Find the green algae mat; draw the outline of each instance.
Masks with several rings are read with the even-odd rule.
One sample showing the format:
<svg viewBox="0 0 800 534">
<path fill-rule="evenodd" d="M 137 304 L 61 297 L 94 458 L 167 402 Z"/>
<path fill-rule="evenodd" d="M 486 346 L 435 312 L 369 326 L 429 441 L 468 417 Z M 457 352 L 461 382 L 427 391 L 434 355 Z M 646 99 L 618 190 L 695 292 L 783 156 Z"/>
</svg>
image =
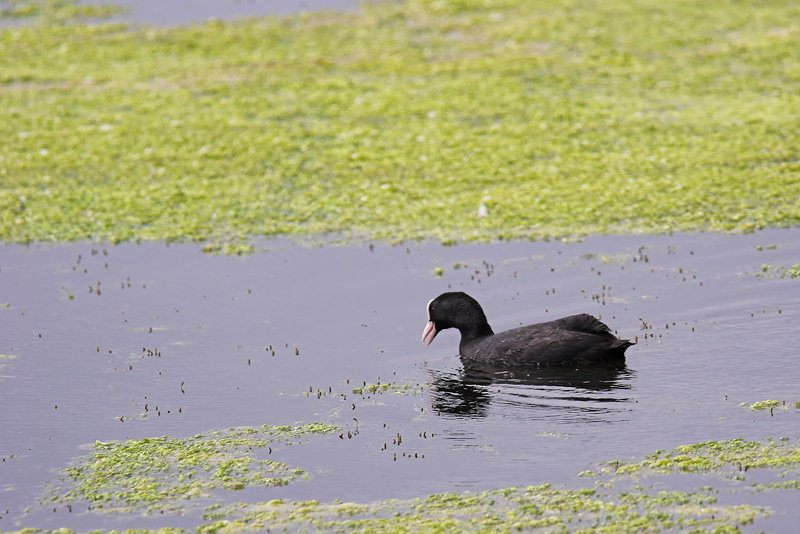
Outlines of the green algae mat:
<svg viewBox="0 0 800 534">
<path fill-rule="evenodd" d="M 800 222 L 800 161 L 796 150 L 800 143 L 800 9 L 795 2 L 593 1 L 411 0 L 367 3 L 357 13 L 318 13 L 161 29 L 81 22 L 77 17 L 107 14 L 101 8 L 70 10 L 68 2 L 5 2 L 4 20 L 16 15 L 41 15 L 31 24 L 0 29 L 0 239 L 6 242 L 93 239 L 109 240 L 204 240 L 225 245 L 256 235 L 338 236 L 394 240 L 431 238 L 446 241 L 536 238 L 604 232 L 658 232 L 682 230 L 746 231 L 767 226 L 789 226 Z"/>
<path fill-rule="evenodd" d="M 681 446 L 670 452 L 657 451 L 638 463 L 614 461 L 599 467 L 602 474 L 615 476 L 609 481 L 598 480 L 594 488 L 560 489 L 547 484 L 473 492 L 435 494 L 413 499 L 392 499 L 367 503 L 272 500 L 258 503 L 208 504 L 208 491 L 215 488 L 240 489 L 255 485 L 285 485 L 304 471 L 294 468 L 287 479 L 285 465 L 268 461 L 265 478 L 262 467 L 247 471 L 254 460 L 243 451 L 266 447 L 275 440 L 285 440 L 284 446 L 295 444 L 305 436 L 339 431 L 335 426 L 312 424 L 299 427 L 240 428 L 182 439 L 159 438 L 94 444 L 92 457 L 64 471 L 63 484 L 74 489 L 54 488 L 45 506 L 89 502 L 95 511 L 117 512 L 124 511 L 148 514 L 191 510 L 193 500 L 203 503 L 203 521 L 196 531 L 208 533 L 269 530 L 351 532 L 509 532 L 524 531 L 555 532 L 658 532 L 677 529 L 693 531 L 740 532 L 740 528 L 773 513 L 768 506 L 721 503 L 719 490 L 706 484 L 690 491 L 659 490 L 653 485 L 614 490 L 614 486 L 627 478 L 675 472 L 702 472 L 735 479 L 740 491 L 796 490 L 800 453 L 798 443 L 785 438 L 760 443 L 738 439 Z M 745 471 L 765 469 L 788 479 L 768 485 L 748 483 Z M 230 466 L 235 461 L 227 457 L 232 449 L 238 449 L 237 462 L 240 473 Z M 153 532 L 187 532 L 181 528 L 161 528 Z M 18 532 L 31 534 L 46 531 L 26 528 Z M 603 475 L 586 471 L 581 476 L 597 478 Z M 169 478 L 170 464 L 180 467 Z M 275 478 L 276 464 L 281 475 Z"/>
</svg>

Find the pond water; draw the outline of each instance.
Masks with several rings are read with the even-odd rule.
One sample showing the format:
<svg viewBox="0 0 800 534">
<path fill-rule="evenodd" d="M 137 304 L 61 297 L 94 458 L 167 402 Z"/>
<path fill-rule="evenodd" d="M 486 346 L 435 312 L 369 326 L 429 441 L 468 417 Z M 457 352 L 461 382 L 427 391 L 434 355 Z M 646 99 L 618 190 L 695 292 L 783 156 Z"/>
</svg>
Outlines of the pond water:
<svg viewBox="0 0 800 534">
<path fill-rule="evenodd" d="M 607 459 L 634 459 L 681 444 L 733 438 L 800 437 L 800 408 L 753 412 L 739 404 L 773 399 L 793 404 L 800 400 L 800 280 L 761 265 L 791 266 L 800 259 L 800 228 L 738 236 L 713 234 L 590 237 L 580 242 L 517 242 L 445 247 L 430 243 L 310 247 L 283 241 L 262 241 L 252 256 L 211 256 L 188 244 L 138 244 L 3 245 L 0 249 L 0 452 L 0 531 L 23 527 L 96 529 L 201 525 L 203 509 L 151 519 L 140 514 L 79 513 L 38 504 L 63 469 L 87 455 L 93 442 L 168 435 L 180 438 L 227 427 L 322 422 L 341 426 L 343 438 L 331 434 L 279 452 L 280 461 L 303 467 L 312 477 L 283 486 L 220 493 L 219 501 L 305 500 L 370 502 L 377 499 L 417 497 L 444 491 L 480 490 L 549 482 L 566 487 L 587 486 L 576 474 Z M 429 348 L 420 343 L 427 301 L 446 290 L 464 290 L 480 301 L 495 331 L 581 312 L 593 313 L 624 338 L 636 339 L 623 369 L 547 369 L 527 375 L 467 373 L 457 356 L 458 333 L 444 330 Z M 795 492 L 767 499 L 775 514 L 752 528 L 781 530 L 800 521 Z M 391 383 L 387 391 L 353 393 L 355 387 Z"/>
<path fill-rule="evenodd" d="M 112 20 L 160 26 L 172 26 L 202 22 L 212 18 L 222 20 L 273 15 L 284 15 L 306 11 L 332 10 L 337 11 L 354 11 L 364 0 L 195 0 L 171 0 L 167 2 L 160 0 L 92 0 L 87 3 L 115 4 L 125 7 L 128 12 Z"/>
</svg>

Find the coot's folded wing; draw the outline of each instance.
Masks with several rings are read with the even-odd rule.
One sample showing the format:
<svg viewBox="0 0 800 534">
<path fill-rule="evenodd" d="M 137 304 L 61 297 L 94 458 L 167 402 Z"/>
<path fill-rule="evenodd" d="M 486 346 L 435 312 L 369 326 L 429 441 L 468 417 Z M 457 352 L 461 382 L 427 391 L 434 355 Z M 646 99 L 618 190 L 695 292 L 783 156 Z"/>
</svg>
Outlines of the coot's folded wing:
<svg viewBox="0 0 800 534">
<path fill-rule="evenodd" d="M 602 322 L 587 314 L 581 314 L 546 323 L 520 327 L 499 333 L 471 347 L 470 354 L 461 354 L 469 359 L 497 362 L 506 365 L 551 365 L 563 363 L 590 363 L 610 359 L 624 358 L 624 349 L 631 343 L 616 338 Z"/>
<path fill-rule="evenodd" d="M 576 332 L 581 332 L 600 335 L 609 334 L 613 335 L 609 327 L 593 316 L 588 314 L 583 313 L 562 318 L 553 321 L 549 324 L 556 328 Z"/>
</svg>

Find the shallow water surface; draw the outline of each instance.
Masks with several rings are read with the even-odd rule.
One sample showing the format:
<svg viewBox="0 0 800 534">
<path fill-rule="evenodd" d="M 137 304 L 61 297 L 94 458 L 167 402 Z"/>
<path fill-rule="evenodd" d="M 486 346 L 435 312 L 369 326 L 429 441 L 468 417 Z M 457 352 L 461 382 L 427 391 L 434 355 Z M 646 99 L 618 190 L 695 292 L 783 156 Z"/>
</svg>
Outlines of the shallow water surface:
<svg viewBox="0 0 800 534">
<path fill-rule="evenodd" d="M 334 10 L 339 11 L 351 11 L 357 9 L 359 4 L 366 0 L 301 0 L 297 1 L 281 0 L 171 0 L 167 2 L 160 0 L 92 0 L 92 3 L 115 4 L 122 6 L 129 11 L 114 20 L 160 26 L 181 25 L 202 22 L 211 19 L 227 20 L 231 19 L 275 15 L 284 15 L 306 11 Z"/>
<path fill-rule="evenodd" d="M 0 467 L 0 531 L 23 527 L 90 529 L 202 525 L 202 507 L 154 518 L 135 513 L 109 514 L 40 504 L 63 469 L 82 460 L 93 442 L 169 435 L 177 438 L 229 427 L 323 422 L 340 426 L 342 431 L 274 452 L 273 458 L 308 471 L 312 477 L 283 486 L 219 492 L 217 502 L 255 502 L 273 499 L 370 502 L 377 499 L 418 497 L 442 491 L 482 490 L 548 482 L 569 488 L 593 484 L 576 475 L 607 459 L 635 459 L 681 444 L 732 438 L 800 438 L 800 387 L 800 280 L 761 265 L 791 266 L 800 259 L 800 229 L 742 235 L 606 236 L 578 242 L 519 242 L 445 247 L 434 244 L 305 247 L 282 241 L 262 242 L 257 253 L 246 257 L 206 256 L 194 245 L 159 244 L 2 246 L 0 250 Z M 465 290 L 480 301 L 495 331 L 581 312 L 596 314 L 623 338 L 636 339 L 623 369 L 548 369 L 527 373 L 464 369 L 457 356 L 458 333 L 445 330 L 429 348 L 420 343 L 427 301 L 446 290 Z M 752 528 L 782 531 L 800 520 L 800 511 L 789 504 L 798 494 L 788 489 L 777 495 L 737 498 L 771 506 L 775 513 Z M 788 402 L 775 411 L 753 411 L 739 405 L 770 399 Z"/>
</svg>

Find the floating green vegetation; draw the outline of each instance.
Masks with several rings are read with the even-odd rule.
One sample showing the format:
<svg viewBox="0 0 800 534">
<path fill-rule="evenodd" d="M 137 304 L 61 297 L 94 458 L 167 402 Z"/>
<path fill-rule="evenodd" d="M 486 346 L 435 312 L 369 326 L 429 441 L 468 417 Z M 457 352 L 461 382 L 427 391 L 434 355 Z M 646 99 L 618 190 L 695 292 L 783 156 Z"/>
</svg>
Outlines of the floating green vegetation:
<svg viewBox="0 0 800 534">
<path fill-rule="evenodd" d="M 389 393 L 397 395 L 418 395 L 422 394 L 424 386 L 419 384 L 411 384 L 381 383 L 379 382 L 374 384 L 366 384 L 352 389 L 352 393 L 360 395 L 379 394 L 384 394 Z"/>
<path fill-rule="evenodd" d="M 18 354 L 3 353 L 1 354 L 0 355 L 0 369 L 2 369 L 9 365 L 9 362 L 18 358 Z"/>
<path fill-rule="evenodd" d="M 365 3 L 359 12 L 312 14 L 166 28 L 48 23 L 0 30 L 0 139 L 0 241 L 101 239 L 111 241 L 149 239 L 210 240 L 212 249 L 238 235 L 338 235 L 396 240 L 434 238 L 445 242 L 575 235 L 602 232 L 701 230 L 741 231 L 800 223 L 799 91 L 800 28 L 795 4 L 781 0 L 742 3 L 597 0 L 530 2 L 519 0 L 410 0 Z"/>
<path fill-rule="evenodd" d="M 0 0 L 0 21 L 4 19 L 35 19 L 39 24 L 48 25 L 78 20 L 107 18 L 125 11 L 122 6 L 107 4 L 97 4 L 77 3 L 71 0 Z"/>
<path fill-rule="evenodd" d="M 740 404 L 739 407 L 746 407 L 753 411 L 760 410 L 764 410 L 773 409 L 780 406 L 782 404 L 778 401 L 774 400 L 767 400 L 763 401 L 759 401 L 751 403 L 747 403 L 745 402 Z"/>
<path fill-rule="evenodd" d="M 473 492 L 435 494 L 420 498 L 386 500 L 363 504 L 355 503 L 275 500 L 257 503 L 210 504 L 204 508 L 203 522 L 196 530 L 205 533 L 274 530 L 298 531 L 367 532 L 453 532 L 473 531 L 510 532 L 536 529 L 545 532 L 588 531 L 613 532 L 683 530 L 697 531 L 740 532 L 740 527 L 772 512 L 766 507 L 744 504 L 729 506 L 719 504 L 715 487 L 704 486 L 692 491 L 657 491 L 639 486 L 621 492 L 608 483 L 582 489 L 558 489 L 549 484 Z M 784 438 L 777 441 L 755 442 L 738 439 L 681 446 L 668 453 L 659 451 L 638 463 L 608 462 L 601 465 L 601 472 L 618 476 L 644 473 L 664 474 L 683 472 L 719 474 L 730 466 L 742 472 L 756 468 L 768 468 L 782 478 L 800 466 L 800 443 Z M 234 440 L 236 444 L 219 446 L 222 451 L 247 447 L 263 448 L 268 443 L 282 442 L 291 443 L 308 435 L 332 432 L 336 429 L 327 425 L 313 424 L 300 427 L 239 428 L 196 436 L 204 440 Z M 755 491 L 800 490 L 800 484 L 795 478 L 749 485 Z M 146 462 L 158 464 L 159 460 L 146 454 L 144 459 L 129 458 L 126 453 L 123 458 L 136 464 Z M 123 480 L 114 474 L 109 485 L 123 486 Z M 242 436 L 251 439 L 249 446 L 238 442 Z M 599 476 L 585 471 L 582 475 Z M 175 529 L 158 532 L 181 532 Z M 169 451 L 168 462 L 174 453 Z"/>
<path fill-rule="evenodd" d="M 789 267 L 783 266 L 777 266 L 769 264 L 761 264 L 761 272 L 759 273 L 759 277 L 795 278 L 800 278 L 800 262 Z"/>
<path fill-rule="evenodd" d="M 768 468 L 778 470 L 784 473 L 795 472 L 800 468 L 800 440 L 792 441 L 787 438 L 762 442 L 736 438 L 730 440 L 706 442 L 679 446 L 669 452 L 657 451 L 640 462 L 631 462 L 620 460 L 606 462 L 601 465 L 600 474 L 613 474 L 617 476 L 636 476 L 642 474 L 691 473 L 710 473 L 728 475 L 738 479 L 744 479 L 744 473 L 752 469 Z M 583 472 L 583 476 L 595 476 L 599 473 Z"/>
<path fill-rule="evenodd" d="M 114 530 L 102 531 L 106 534 L 182 534 L 188 531 L 184 529 L 175 527 L 163 527 L 154 529 L 136 529 Z M 11 531 L 7 534 L 76 534 L 75 531 L 65 528 L 61 528 L 53 530 L 46 530 L 35 528 L 25 528 L 15 531 Z M 93 533 L 96 534 L 102 532 L 94 529 Z"/>
<path fill-rule="evenodd" d="M 763 411 L 768 410 L 773 414 L 776 409 L 788 410 L 792 405 L 796 408 L 800 408 L 800 401 L 795 402 L 793 403 L 785 401 L 769 400 L 759 401 L 751 403 L 744 402 L 739 404 L 739 407 L 748 408 L 754 411 Z"/>
<path fill-rule="evenodd" d="M 348 503 L 321 504 L 316 501 L 300 502 L 277 501 L 248 505 L 216 506 L 207 510 L 206 519 L 213 522 L 199 528 L 200 532 L 210 533 L 248 530 L 259 531 L 273 528 L 335 532 L 515 532 L 535 529 L 544 532 L 558 532 L 599 529 L 605 532 L 658 531 L 682 529 L 725 528 L 734 532 L 737 525 L 746 524 L 767 513 L 765 509 L 746 505 L 734 506 L 720 506 L 709 492 L 663 492 L 653 495 L 642 493 L 623 493 L 603 496 L 594 489 L 573 490 L 555 489 L 546 484 L 521 488 L 510 488 L 479 493 L 454 493 L 436 494 L 420 499 L 382 501 L 368 505 Z"/>
<path fill-rule="evenodd" d="M 167 436 L 120 442 L 95 442 L 91 455 L 65 470 L 60 485 L 51 488 L 47 502 L 70 504 L 78 502 L 89 503 L 93 508 L 112 512 L 137 511 L 144 512 L 182 510 L 190 499 L 209 498 L 211 490 L 238 490 L 253 486 L 281 486 L 309 476 L 302 469 L 290 467 L 282 462 L 253 456 L 253 450 L 268 449 L 271 454 L 273 446 L 292 445 L 313 435 L 330 433 L 340 429 L 323 423 L 313 423 L 300 426 L 264 426 L 256 428 L 244 427 L 212 432 L 181 439 Z"/>
<path fill-rule="evenodd" d="M 777 482 L 763 483 L 752 484 L 751 487 L 758 491 L 781 490 L 800 490 L 800 480 L 789 480 Z"/>
<path fill-rule="evenodd" d="M 203 252 L 216 255 L 221 253 L 227 255 L 236 255 L 240 256 L 250 254 L 255 250 L 252 244 L 248 243 L 242 239 L 236 239 L 238 240 L 226 241 L 215 241 L 205 244 L 202 248 Z"/>
</svg>

